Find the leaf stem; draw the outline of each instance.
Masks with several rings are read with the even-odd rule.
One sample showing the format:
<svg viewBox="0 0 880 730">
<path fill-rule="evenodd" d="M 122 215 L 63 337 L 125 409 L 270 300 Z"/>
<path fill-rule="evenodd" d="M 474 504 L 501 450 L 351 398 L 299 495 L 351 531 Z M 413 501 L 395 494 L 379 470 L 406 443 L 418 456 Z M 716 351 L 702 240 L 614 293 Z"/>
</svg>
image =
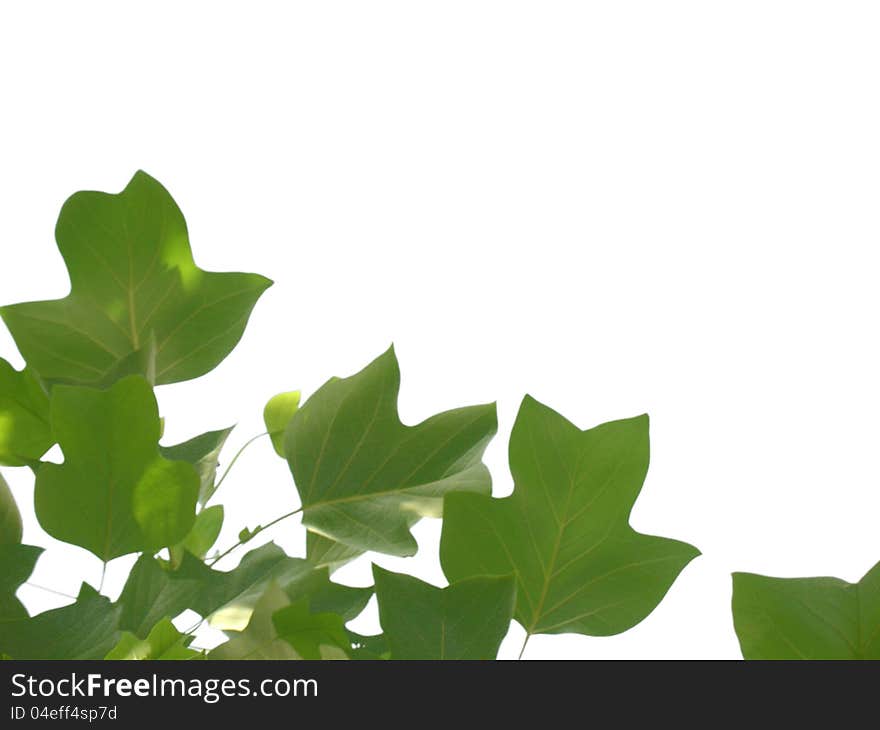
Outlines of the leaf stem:
<svg viewBox="0 0 880 730">
<path fill-rule="evenodd" d="M 216 484 L 212 493 L 208 500 L 206 500 L 205 505 L 213 499 L 219 489 L 240 457 L 249 446 L 261 438 L 270 434 L 267 432 L 263 432 L 253 437 L 243 444 L 236 454 L 235 454 L 222 475 L 220 479 Z"/>
<path fill-rule="evenodd" d="M 517 658 L 518 660 L 522 660 L 524 653 L 532 633 L 527 633 L 524 640 Z"/>
<path fill-rule="evenodd" d="M 28 581 L 24 585 L 37 589 L 60 596 L 71 599 L 76 600 L 77 596 L 76 596 L 60 591 L 38 584 Z"/>
<path fill-rule="evenodd" d="M 257 535 L 286 519 L 302 512 L 304 507 L 300 507 L 292 511 L 274 519 L 265 525 L 256 527 L 245 539 L 241 539 L 236 543 L 219 555 L 213 558 L 208 564 L 212 566 L 220 561 L 239 547 L 249 542 Z"/>
<path fill-rule="evenodd" d="M 100 581 L 98 589 L 98 593 L 102 592 L 106 576 L 107 568 L 107 562 L 106 559 L 103 563 Z"/>
</svg>

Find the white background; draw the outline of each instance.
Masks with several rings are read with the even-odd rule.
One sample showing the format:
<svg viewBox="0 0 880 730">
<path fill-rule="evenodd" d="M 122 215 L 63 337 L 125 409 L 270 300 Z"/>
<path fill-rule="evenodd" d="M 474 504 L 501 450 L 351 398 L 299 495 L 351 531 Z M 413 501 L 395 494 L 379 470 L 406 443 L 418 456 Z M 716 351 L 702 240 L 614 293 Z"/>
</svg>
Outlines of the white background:
<svg viewBox="0 0 880 730">
<path fill-rule="evenodd" d="M 880 8 L 868 2 L 441 2 L 152 2 L 4 2 L 0 11 L 0 298 L 4 303 L 65 296 L 69 285 L 52 237 L 57 212 L 66 196 L 81 188 L 118 192 L 139 167 L 166 184 L 187 216 L 196 262 L 206 269 L 263 272 L 277 282 L 258 305 L 240 347 L 208 377 L 158 390 L 169 443 L 237 422 L 230 451 L 261 430 L 261 407 L 274 392 L 301 387 L 307 395 L 332 375 L 349 375 L 395 342 L 403 374 L 401 412 L 409 424 L 445 408 L 498 399 L 501 432 L 487 454 L 499 496 L 511 491 L 504 446 L 521 397 L 528 391 L 583 427 L 644 412 L 651 414 L 652 466 L 631 522 L 640 531 L 688 540 L 705 553 L 685 570 L 658 609 L 636 628 L 615 638 L 534 637 L 525 658 L 734 658 L 740 656 L 729 611 L 731 570 L 787 576 L 829 574 L 856 581 L 880 556 L 878 465 L 878 196 L 880 192 Z M 235 533 L 297 506 L 296 494 L 285 465 L 263 440 L 246 453 L 222 490 L 231 518 L 220 545 L 232 544 Z M 82 579 L 97 584 L 101 564 L 82 549 L 60 546 L 42 533 L 31 514 L 32 477 L 22 469 L 4 471 L 25 510 L 26 541 L 50 546 L 32 581 L 75 593 Z M 423 550 L 415 561 L 376 560 L 442 584 L 436 549 L 440 523 L 426 521 L 416 530 Z M 303 534 L 291 520 L 267 535 L 301 555 Z M 65 599 L 28 586 L 19 593 L 33 611 L 63 604 Z M 363 559 L 336 574 L 350 584 L 369 584 L 369 561 Z M 111 563 L 106 589 L 115 596 L 131 560 Z M 523 631 L 514 626 L 500 655 L 515 657 Z M 0 355 L 20 366 L 12 340 L 2 331 Z M 378 628 L 373 604 L 357 628 Z"/>
</svg>

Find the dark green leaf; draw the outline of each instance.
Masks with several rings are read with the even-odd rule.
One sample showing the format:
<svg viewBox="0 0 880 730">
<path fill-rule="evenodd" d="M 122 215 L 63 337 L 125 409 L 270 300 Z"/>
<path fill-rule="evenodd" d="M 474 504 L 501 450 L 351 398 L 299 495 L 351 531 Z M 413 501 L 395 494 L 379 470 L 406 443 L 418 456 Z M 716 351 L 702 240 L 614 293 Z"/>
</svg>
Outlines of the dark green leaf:
<svg viewBox="0 0 880 730">
<path fill-rule="evenodd" d="M 515 582 L 513 577 L 483 577 L 466 579 L 441 589 L 409 576 L 386 571 L 374 565 L 373 570 L 381 624 L 393 659 L 404 660 L 482 660 L 495 658 L 499 647 L 509 628 L 515 606 Z"/>
<path fill-rule="evenodd" d="M 45 612 L 34 617 L 10 621 L 0 621 L 0 651 L 18 660 L 88 660 L 103 659 L 119 640 L 120 635 L 117 629 L 119 609 L 89 586 L 83 584 L 76 602 L 67 606 Z"/>
<path fill-rule="evenodd" d="M 150 632 L 146 639 L 140 639 L 132 633 L 124 632 L 119 642 L 108 654 L 105 658 L 109 660 L 185 660 L 201 658 L 201 653 L 188 648 L 193 637 L 179 633 L 171 621 L 166 618 L 155 626 Z"/>
<path fill-rule="evenodd" d="M 373 593 L 373 587 L 361 588 L 347 586 L 332 582 L 327 568 L 316 569 L 299 579 L 282 586 L 292 602 L 307 600 L 311 611 L 319 613 L 336 613 L 346 621 L 354 620 L 363 611 Z"/>
<path fill-rule="evenodd" d="M 270 399 L 264 409 L 264 422 L 276 452 L 281 458 L 286 458 L 284 443 L 286 429 L 298 409 L 301 396 L 300 391 L 294 391 L 279 394 Z"/>
<path fill-rule="evenodd" d="M 40 524 L 53 537 L 86 548 L 104 561 L 133 552 L 155 550 L 184 540 L 194 521 L 199 479 L 193 466 L 180 461 L 169 461 L 160 456 L 158 446 L 160 425 L 156 401 L 149 384 L 141 376 L 132 376 L 103 391 L 84 387 L 58 386 L 52 391 L 51 412 L 53 431 L 64 453 L 63 465 L 43 464 L 38 471 L 35 489 L 35 507 Z"/>
<path fill-rule="evenodd" d="M 857 583 L 852 584 L 836 578 L 825 577 L 807 578 L 775 578 L 746 573 L 733 573 L 733 616 L 744 659 L 880 659 L 880 562 Z"/>
<path fill-rule="evenodd" d="M 629 526 L 629 515 L 647 472 L 649 457 L 647 416 L 607 423 L 583 432 L 555 412 L 527 396 L 522 405 L 510 439 L 510 463 L 515 485 L 513 496 L 498 500 L 480 495 L 451 494 L 447 498 L 441 545 L 441 563 L 450 582 L 481 575 L 517 575 L 516 619 L 530 634 L 570 632 L 602 636 L 620 633 L 640 622 L 656 607 L 682 569 L 700 553 L 684 542 L 639 534 Z"/>
<path fill-rule="evenodd" d="M 214 431 L 203 434 L 183 443 L 168 447 L 160 446 L 160 452 L 164 458 L 175 461 L 183 461 L 193 465 L 199 473 L 200 480 L 199 503 L 204 506 L 210 499 L 214 492 L 216 475 L 220 454 L 228 437 L 234 428 L 230 428 Z"/>
<path fill-rule="evenodd" d="M 0 359 L 0 464 L 11 466 L 23 466 L 28 465 L 40 459 L 53 443 L 49 423 L 49 400 L 38 379 L 30 370 L 16 371 L 4 360 Z"/>
<path fill-rule="evenodd" d="M 362 635 L 347 629 L 347 633 L 352 646 L 350 653 L 350 658 L 354 660 L 366 660 L 370 661 L 379 660 L 386 660 L 390 658 L 390 651 L 387 640 L 384 634 L 368 636 Z"/>
<path fill-rule="evenodd" d="M 23 530 L 21 516 L 10 489 L 4 478 L 0 474 L 0 545 L 16 544 L 21 542 Z"/>
<path fill-rule="evenodd" d="M 83 384 L 101 384 L 114 370 L 129 375 L 131 362 L 143 362 L 142 374 L 149 379 L 148 362 L 155 361 L 155 384 L 183 381 L 205 374 L 222 361 L 239 341 L 255 302 L 272 282 L 255 274 L 205 272 L 194 264 L 184 217 L 167 191 L 149 175 L 139 171 L 120 194 L 87 191 L 74 194 L 63 205 L 56 228 L 56 239 L 70 275 L 71 292 L 65 299 L 11 305 L 0 310 L 24 358 L 45 380 Z M 155 341 L 155 353 L 150 353 L 150 342 Z"/>
<path fill-rule="evenodd" d="M 400 375 L 393 347 L 356 375 L 345 379 L 331 379 L 297 411 L 286 432 L 285 449 L 304 509 L 303 524 L 314 531 L 360 550 L 373 550 L 400 556 L 413 555 L 418 548 L 409 528 L 423 516 L 441 516 L 443 495 L 452 491 L 469 491 L 487 494 L 491 489 L 490 474 L 480 459 L 496 428 L 495 405 L 478 406 L 441 413 L 412 428 L 401 424 L 397 407 Z"/>
<path fill-rule="evenodd" d="M 24 607 L 15 596 L 17 590 L 30 576 L 39 557 L 43 552 L 42 548 L 28 545 L 16 544 L 0 545 L 0 622 L 26 618 L 28 614 Z"/>
</svg>

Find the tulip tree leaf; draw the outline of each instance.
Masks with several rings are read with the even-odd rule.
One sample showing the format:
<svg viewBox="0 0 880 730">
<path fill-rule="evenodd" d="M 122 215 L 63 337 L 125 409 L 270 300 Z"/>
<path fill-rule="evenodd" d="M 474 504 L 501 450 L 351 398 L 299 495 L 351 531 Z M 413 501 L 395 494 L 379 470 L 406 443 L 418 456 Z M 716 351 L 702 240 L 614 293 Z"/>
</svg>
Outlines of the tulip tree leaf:
<svg viewBox="0 0 880 730">
<path fill-rule="evenodd" d="M 10 489 L 4 478 L 0 474 L 0 545 L 20 544 L 22 537 L 22 525 L 21 516 Z"/>
<path fill-rule="evenodd" d="M 272 581 L 257 602 L 246 627 L 241 632 L 227 632 L 230 637 L 229 641 L 215 648 L 209 655 L 208 659 L 241 660 L 274 659 L 347 659 L 351 650 L 351 641 L 344 627 L 344 619 L 337 614 L 312 612 L 307 599 L 293 602 L 285 591 Z"/>
<path fill-rule="evenodd" d="M 308 561 L 317 567 L 326 567 L 333 571 L 362 555 L 364 551 L 354 547 L 336 541 L 314 532 L 307 531 L 306 538 L 306 557 Z"/>
<path fill-rule="evenodd" d="M 474 576 L 515 574 L 517 581 L 516 619 L 529 634 L 569 632 L 601 636 L 620 633 L 640 622 L 656 607 L 682 569 L 699 553 L 693 546 L 673 540 L 639 534 L 629 526 L 629 515 L 648 470 L 648 416 L 610 422 L 584 432 L 547 407 L 527 396 L 521 407 L 510 439 L 509 456 L 515 487 L 512 496 L 502 499 L 466 494 L 448 494 L 441 543 L 441 564 L 450 582 Z"/>
<path fill-rule="evenodd" d="M 744 659 L 880 659 L 880 562 L 855 584 L 831 577 L 802 578 L 776 578 L 746 573 L 734 573 L 732 606 L 735 627 Z"/>
<path fill-rule="evenodd" d="M 120 609 L 88 585 L 83 584 L 75 603 L 28 618 L 10 621 L 0 621 L 0 652 L 18 660 L 90 660 L 103 659 L 119 640 L 120 636 L 117 626 Z"/>
<path fill-rule="evenodd" d="M 206 508 L 197 514 L 190 532 L 182 542 L 170 548 L 171 562 L 175 568 L 179 566 L 187 552 L 200 559 L 204 558 L 214 545 L 222 529 L 224 517 L 224 509 L 222 505 L 216 505 Z"/>
<path fill-rule="evenodd" d="M 0 544 L 0 624 L 5 621 L 21 619 L 26 618 L 28 614 L 24 607 L 16 597 L 16 591 L 30 576 L 43 549 L 39 547 L 19 544 Z"/>
<path fill-rule="evenodd" d="M 491 492 L 491 477 L 480 459 L 497 426 L 494 404 L 462 408 L 437 415 L 416 426 L 405 426 L 399 419 L 397 408 L 400 375 L 393 347 L 357 374 L 345 379 L 333 378 L 324 385 L 297 411 L 286 431 L 285 450 L 303 505 L 303 524 L 313 531 L 360 550 L 373 550 L 399 556 L 414 555 L 418 547 L 409 528 L 423 516 L 441 516 L 443 495 L 451 491 Z"/>
<path fill-rule="evenodd" d="M 286 457 L 284 443 L 286 429 L 298 409 L 301 396 L 300 391 L 294 391 L 279 394 L 270 399 L 264 409 L 264 422 L 271 439 L 273 447 L 278 455 L 282 458 Z"/>
<path fill-rule="evenodd" d="M 289 557 L 276 545 L 269 543 L 246 554 L 236 568 L 226 571 L 211 569 L 187 551 L 178 570 L 171 570 L 149 555 L 142 555 L 135 564 L 119 598 L 121 608 L 120 627 L 143 639 L 156 623 L 166 617 L 173 618 L 189 608 L 210 619 L 212 624 L 223 629 L 240 629 L 246 626 L 257 601 L 271 582 L 279 585 L 296 599 L 308 597 L 319 610 L 331 610 L 352 618 L 359 614 L 370 598 L 371 589 L 351 588 L 330 582 L 326 570 L 316 570 L 305 560 Z"/>
<path fill-rule="evenodd" d="M 46 463 L 38 470 L 35 488 L 35 507 L 40 524 L 52 537 L 86 548 L 104 561 L 129 553 L 163 548 L 185 538 L 193 524 L 199 481 L 195 468 L 187 463 L 167 460 L 159 454 L 158 443 L 160 427 L 156 400 L 148 383 L 141 376 L 132 376 L 103 391 L 84 387 L 58 386 L 53 389 L 50 414 L 53 430 L 66 459 L 62 465 Z"/>
<path fill-rule="evenodd" d="M 98 385 L 123 362 L 154 360 L 156 385 L 193 379 L 210 371 L 228 355 L 241 337 L 254 304 L 272 282 L 256 274 L 206 272 L 194 265 L 185 219 L 171 196 L 158 182 L 143 172 L 137 172 L 121 193 L 77 192 L 64 203 L 56 227 L 56 241 L 70 275 L 71 293 L 64 299 L 16 304 L 0 310 L 25 360 L 47 381 Z M 155 342 L 154 353 L 150 354 L 150 342 Z"/>
<path fill-rule="evenodd" d="M 30 370 L 17 371 L 4 360 L 0 359 L 0 464 L 10 466 L 25 466 L 37 461 L 53 444 L 49 422 L 49 399 L 38 379 Z"/>
<path fill-rule="evenodd" d="M 176 629 L 170 619 L 166 618 L 157 624 L 149 633 L 146 639 L 140 639 L 132 633 L 124 632 L 118 644 L 105 656 L 106 660 L 188 660 L 202 657 L 202 653 L 188 648 L 194 637 L 182 634 Z"/>
<path fill-rule="evenodd" d="M 409 576 L 386 571 L 374 565 L 373 571 L 381 625 L 393 660 L 481 660 L 494 659 L 501 643 L 508 631 L 515 605 L 515 582 L 513 577 L 482 577 L 466 579 L 441 589 Z"/>
<path fill-rule="evenodd" d="M 233 428 L 208 432 L 180 444 L 169 446 L 160 446 L 160 453 L 167 459 L 175 461 L 183 461 L 193 465 L 198 472 L 200 477 L 199 504 L 204 505 L 208 502 L 214 493 L 216 473 L 218 468 L 220 454 Z"/>
<path fill-rule="evenodd" d="M 239 632 L 228 632 L 229 640 L 213 649 L 208 655 L 209 660 L 292 660 L 301 658 L 292 645 L 279 636 L 272 619 L 275 612 L 290 605 L 290 599 L 277 584 L 271 583 L 256 603 L 253 611 L 245 628 Z"/>
</svg>

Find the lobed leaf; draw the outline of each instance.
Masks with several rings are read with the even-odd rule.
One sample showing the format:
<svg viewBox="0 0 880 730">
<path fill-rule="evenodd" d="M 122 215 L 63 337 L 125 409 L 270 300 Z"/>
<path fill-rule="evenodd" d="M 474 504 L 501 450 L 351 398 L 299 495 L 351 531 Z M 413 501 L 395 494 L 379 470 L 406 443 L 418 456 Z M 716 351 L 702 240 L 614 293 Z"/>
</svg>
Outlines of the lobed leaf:
<svg viewBox="0 0 880 730">
<path fill-rule="evenodd" d="M 35 374 L 30 370 L 17 371 L 5 360 L 0 359 L 0 464 L 10 466 L 26 466 L 38 461 L 54 442 L 51 433 L 49 422 L 49 399 Z"/>
<path fill-rule="evenodd" d="M 373 550 L 400 556 L 414 555 L 418 547 L 409 528 L 423 516 L 441 516 L 443 495 L 452 491 L 491 492 L 491 477 L 480 459 L 497 426 L 494 405 L 475 406 L 441 413 L 412 428 L 401 423 L 397 409 L 400 375 L 393 347 L 357 374 L 345 379 L 332 378 L 297 411 L 286 430 L 285 451 L 303 506 L 303 524 L 311 530 L 360 551 Z"/>
<path fill-rule="evenodd" d="M 880 659 L 880 562 L 857 583 L 853 584 L 831 577 L 801 578 L 776 578 L 746 573 L 734 573 L 732 607 L 735 628 L 744 659 Z"/>
<path fill-rule="evenodd" d="M 390 658 L 397 660 L 483 660 L 496 658 L 499 647 L 508 631 L 514 610 L 516 584 L 512 576 L 468 578 L 441 589 L 409 576 L 386 571 L 374 565 L 373 570 L 381 626 L 390 651 Z"/>
<path fill-rule="evenodd" d="M 69 386 L 54 387 L 51 402 L 51 420 L 53 431 L 65 457 L 63 465 L 45 463 L 38 469 L 35 488 L 35 507 L 40 524 L 52 537 L 86 548 L 104 562 L 132 552 L 155 551 L 183 540 L 193 525 L 200 478 L 192 465 L 162 458 L 158 446 L 160 427 L 157 404 L 149 384 L 140 376 L 130 376 L 106 390 Z"/>
<path fill-rule="evenodd" d="M 24 607 L 16 597 L 16 591 L 31 575 L 39 557 L 43 552 L 43 548 L 28 545 L 16 544 L 0 544 L 0 622 L 23 619 L 28 616 L 27 612 Z"/>
<path fill-rule="evenodd" d="M 700 552 L 683 542 L 640 534 L 628 526 L 629 515 L 648 469 L 648 416 L 610 422 L 584 432 L 547 407 L 527 396 L 522 404 L 510 439 L 509 456 L 515 487 L 512 496 L 497 500 L 483 495 L 456 493 L 447 496 L 441 544 L 441 564 L 450 582 L 483 575 L 516 575 L 517 586 L 516 620 L 531 634 L 571 632 L 599 636 L 621 633 L 640 622 L 656 607 L 680 572 Z"/>
<path fill-rule="evenodd" d="M 211 499 L 215 490 L 215 483 L 220 454 L 233 428 L 233 427 L 205 433 L 180 444 L 169 446 L 160 446 L 160 452 L 163 457 L 172 461 L 182 461 L 193 465 L 199 474 L 200 482 L 198 502 L 203 506 Z"/>
<path fill-rule="evenodd" d="M 116 378 L 138 372 L 157 385 L 188 380 L 209 372 L 224 359 L 239 341 L 256 301 L 272 282 L 256 274 L 206 272 L 194 265 L 185 219 L 169 193 L 154 179 L 140 170 L 119 194 L 87 191 L 75 193 L 64 203 L 55 229 L 57 243 L 70 275 L 71 291 L 64 299 L 16 304 L 0 309 L 1 314 L 26 361 L 47 381 L 89 385 L 109 385 Z"/>
<path fill-rule="evenodd" d="M 120 609 L 84 583 L 75 602 L 65 607 L 48 611 L 33 617 L 7 621 L 0 620 L 0 652 L 18 660 L 90 660 L 103 659 L 119 640 L 118 621 Z"/>
</svg>

